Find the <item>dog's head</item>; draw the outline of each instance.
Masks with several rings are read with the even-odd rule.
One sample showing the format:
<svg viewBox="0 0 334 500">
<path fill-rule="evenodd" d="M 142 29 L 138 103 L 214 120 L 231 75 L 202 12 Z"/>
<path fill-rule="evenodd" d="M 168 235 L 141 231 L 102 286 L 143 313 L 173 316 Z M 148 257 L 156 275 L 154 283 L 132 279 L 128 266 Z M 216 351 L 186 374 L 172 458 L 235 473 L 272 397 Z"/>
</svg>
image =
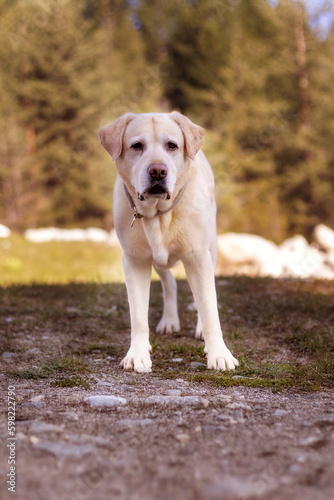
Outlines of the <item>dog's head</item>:
<svg viewBox="0 0 334 500">
<path fill-rule="evenodd" d="M 142 201 L 151 198 L 170 199 L 178 182 L 186 181 L 191 162 L 195 157 L 202 145 L 204 134 L 204 130 L 190 121 L 187 117 L 177 112 L 168 114 L 160 113 L 135 114 L 129 113 L 122 116 L 114 122 L 99 131 L 99 137 L 103 146 L 116 163 L 119 174 L 128 187 L 132 187 L 135 191 L 138 199 Z"/>
</svg>

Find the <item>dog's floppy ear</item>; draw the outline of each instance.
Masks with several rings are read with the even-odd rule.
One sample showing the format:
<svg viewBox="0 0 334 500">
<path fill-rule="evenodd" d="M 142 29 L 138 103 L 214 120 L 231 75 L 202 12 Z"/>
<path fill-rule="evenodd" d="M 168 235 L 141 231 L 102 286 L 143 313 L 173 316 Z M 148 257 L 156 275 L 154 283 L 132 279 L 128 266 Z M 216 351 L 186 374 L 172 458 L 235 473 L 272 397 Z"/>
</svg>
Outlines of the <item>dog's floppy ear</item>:
<svg viewBox="0 0 334 500">
<path fill-rule="evenodd" d="M 186 151 L 189 157 L 193 160 L 200 149 L 203 143 L 205 133 L 204 129 L 199 126 L 195 124 L 189 119 L 185 116 L 178 112 L 175 111 L 171 113 L 171 116 L 174 120 L 180 127 L 183 133 L 185 141 L 185 145 Z"/>
<path fill-rule="evenodd" d="M 123 138 L 125 130 L 129 122 L 136 116 L 132 113 L 128 113 L 123 115 L 112 123 L 105 127 L 101 129 L 98 133 L 99 138 L 102 145 L 111 156 L 114 162 L 121 155 Z"/>
</svg>

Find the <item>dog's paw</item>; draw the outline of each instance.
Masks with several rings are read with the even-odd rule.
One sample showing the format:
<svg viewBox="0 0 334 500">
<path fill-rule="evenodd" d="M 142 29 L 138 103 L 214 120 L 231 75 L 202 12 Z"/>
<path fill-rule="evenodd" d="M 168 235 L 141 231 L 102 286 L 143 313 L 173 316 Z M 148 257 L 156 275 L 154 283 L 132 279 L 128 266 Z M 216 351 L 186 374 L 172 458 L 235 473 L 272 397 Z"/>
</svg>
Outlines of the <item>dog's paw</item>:
<svg viewBox="0 0 334 500">
<path fill-rule="evenodd" d="M 223 371 L 230 371 L 235 369 L 239 364 L 238 360 L 235 358 L 227 347 L 223 347 L 218 349 L 213 350 L 207 353 L 207 365 L 208 369 L 218 370 Z"/>
<path fill-rule="evenodd" d="M 167 333 L 167 334 L 180 331 L 180 324 L 178 316 L 173 316 L 167 317 L 163 316 L 160 321 L 158 325 L 157 324 L 156 332 L 160 334 L 164 334 Z"/>
<path fill-rule="evenodd" d="M 151 372 L 152 362 L 148 351 L 136 351 L 130 348 L 127 354 L 120 364 L 126 370 L 133 370 L 138 373 L 147 373 Z"/>
</svg>

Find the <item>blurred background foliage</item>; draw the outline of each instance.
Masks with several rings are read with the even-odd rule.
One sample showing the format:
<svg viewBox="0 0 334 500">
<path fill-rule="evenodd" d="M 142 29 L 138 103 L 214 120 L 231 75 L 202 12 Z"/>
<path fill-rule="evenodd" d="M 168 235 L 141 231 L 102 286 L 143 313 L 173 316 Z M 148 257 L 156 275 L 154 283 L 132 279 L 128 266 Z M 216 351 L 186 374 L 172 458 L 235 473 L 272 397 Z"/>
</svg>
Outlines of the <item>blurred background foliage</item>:
<svg viewBox="0 0 334 500">
<path fill-rule="evenodd" d="M 217 183 L 218 231 L 254 232 L 278 242 L 297 232 L 308 236 L 315 224 L 322 222 L 334 228 L 334 95 L 334 27 L 324 31 L 318 19 L 332 15 L 332 2 L 321 2 L 322 8 L 312 17 L 301 0 L 121 0 L 0 0 L 0 222 L 17 231 L 27 228 L 53 225 L 65 227 L 96 225 L 108 229 L 112 227 L 111 198 L 116 169 L 98 142 L 97 130 L 127 111 L 138 112 L 180 110 L 207 130 L 204 149 L 213 167 Z"/>
</svg>

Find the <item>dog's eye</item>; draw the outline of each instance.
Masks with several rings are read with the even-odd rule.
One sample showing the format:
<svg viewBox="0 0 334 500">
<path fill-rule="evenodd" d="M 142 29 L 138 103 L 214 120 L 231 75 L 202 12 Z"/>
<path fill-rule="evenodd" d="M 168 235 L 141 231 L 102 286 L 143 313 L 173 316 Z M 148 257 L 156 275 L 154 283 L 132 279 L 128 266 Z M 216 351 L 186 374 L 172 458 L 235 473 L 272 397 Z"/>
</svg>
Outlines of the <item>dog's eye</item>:
<svg viewBox="0 0 334 500">
<path fill-rule="evenodd" d="M 178 149 L 177 143 L 176 145 L 174 142 L 169 141 L 167 144 L 167 149 L 171 151 L 173 151 L 177 149 Z"/>
<path fill-rule="evenodd" d="M 132 144 L 131 148 L 137 151 L 142 151 L 143 149 L 143 144 L 140 142 L 134 142 L 136 143 Z"/>
</svg>

